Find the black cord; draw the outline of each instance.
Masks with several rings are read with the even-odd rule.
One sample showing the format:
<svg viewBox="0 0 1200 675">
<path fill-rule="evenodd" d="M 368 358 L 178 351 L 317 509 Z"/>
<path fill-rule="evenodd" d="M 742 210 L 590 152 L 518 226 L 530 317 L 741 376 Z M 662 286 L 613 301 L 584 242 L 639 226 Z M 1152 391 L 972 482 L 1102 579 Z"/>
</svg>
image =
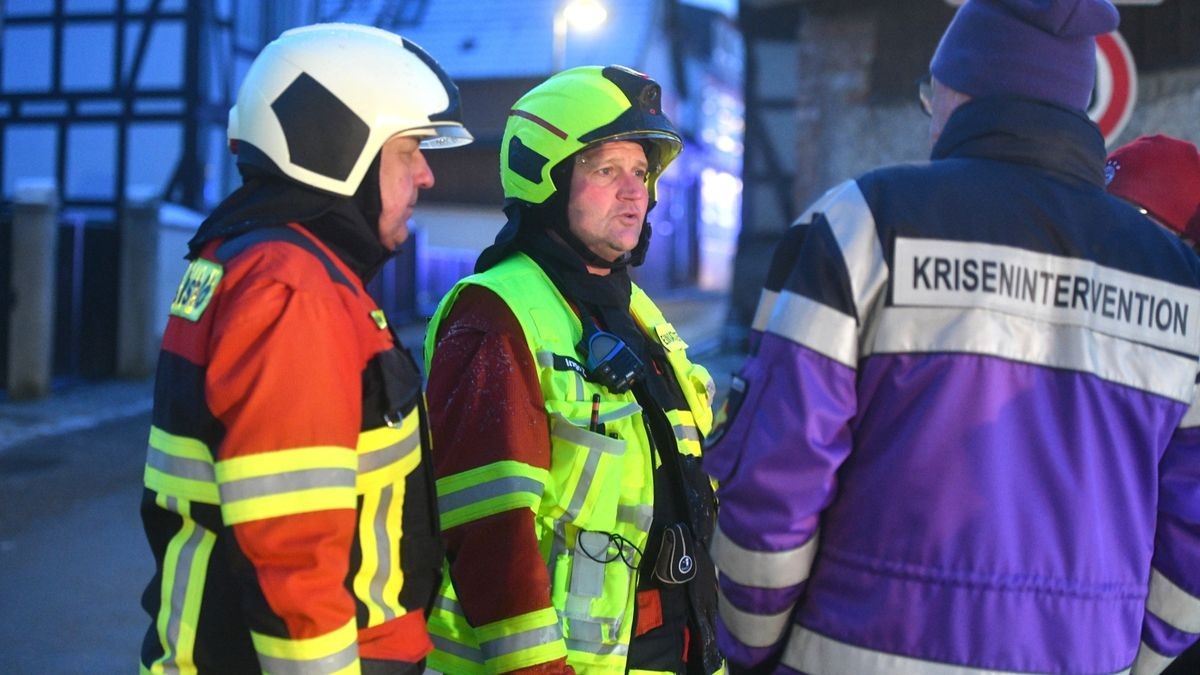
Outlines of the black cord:
<svg viewBox="0 0 1200 675">
<path fill-rule="evenodd" d="M 632 570 L 636 570 L 638 564 L 643 556 L 643 551 L 629 540 L 618 534 L 601 532 L 597 534 L 604 534 L 607 538 L 605 545 L 604 557 L 599 557 L 584 546 L 582 539 L 577 539 L 577 547 L 587 558 L 602 564 L 609 564 L 619 558 L 624 564 Z M 637 554 L 632 561 L 626 557 L 629 548 Z M 608 557 L 608 547 L 616 545 L 617 552 Z"/>
</svg>

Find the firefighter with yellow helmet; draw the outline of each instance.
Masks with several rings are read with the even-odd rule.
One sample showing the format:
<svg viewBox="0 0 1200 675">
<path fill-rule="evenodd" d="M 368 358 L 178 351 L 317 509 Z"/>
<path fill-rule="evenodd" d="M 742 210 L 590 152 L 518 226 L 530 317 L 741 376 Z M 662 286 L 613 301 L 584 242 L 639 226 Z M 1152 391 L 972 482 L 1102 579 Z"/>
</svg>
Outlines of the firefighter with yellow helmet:
<svg viewBox="0 0 1200 675">
<path fill-rule="evenodd" d="M 460 281 L 441 302 L 428 330 L 426 344 L 429 402 L 440 517 L 448 548 L 447 570 L 428 625 L 435 648 L 428 665 L 443 673 L 683 673 L 709 675 L 723 668 L 715 646 L 715 572 L 707 555 L 715 509 L 711 486 L 699 467 L 701 440 L 711 427 L 712 380 L 704 368 L 689 361 L 685 342 L 628 273 L 645 258 L 652 234 L 646 215 L 655 203 L 657 179 L 682 149 L 681 138 L 662 110 L 660 85 L 647 76 L 623 67 L 585 66 L 558 73 L 525 94 L 511 109 L 502 141 L 500 165 L 508 223 L 476 263 L 476 273 Z"/>
<path fill-rule="evenodd" d="M 359 673 L 417 675 L 431 646 L 424 623 L 439 581 L 442 556 L 424 430 L 419 370 L 388 327 L 387 319 L 364 287 L 405 238 L 417 195 L 435 181 L 421 149 L 466 144 L 457 88 L 430 55 L 402 37 L 367 25 L 321 24 L 288 31 L 263 49 L 246 75 L 229 118 L 229 134 L 244 184 L 216 208 L 189 243 L 190 264 L 172 305 L 158 367 L 141 513 L 157 569 L 142 598 L 151 619 L 141 652 L 141 673 Z"/>
</svg>

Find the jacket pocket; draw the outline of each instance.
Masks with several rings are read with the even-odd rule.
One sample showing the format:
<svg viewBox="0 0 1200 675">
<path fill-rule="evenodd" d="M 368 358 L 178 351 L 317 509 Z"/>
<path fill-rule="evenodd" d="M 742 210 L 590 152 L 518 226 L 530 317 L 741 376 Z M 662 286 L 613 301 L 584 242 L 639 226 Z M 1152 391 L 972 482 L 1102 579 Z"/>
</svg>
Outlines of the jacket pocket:
<svg viewBox="0 0 1200 675">
<path fill-rule="evenodd" d="M 563 620 L 564 636 L 575 645 L 574 649 L 589 650 L 582 644 L 611 645 L 620 643 L 623 625 L 627 618 L 634 578 L 629 562 L 636 562 L 636 552 L 628 542 L 604 532 L 578 531 L 572 551 L 558 556 L 554 569 L 552 596 L 555 606 Z"/>
<path fill-rule="evenodd" d="M 546 488 L 548 499 L 543 503 L 544 515 L 584 530 L 611 532 L 616 526 L 626 443 L 624 431 L 640 408 L 637 404 L 618 402 L 601 402 L 598 419 L 604 428 L 591 428 L 592 404 L 572 401 L 548 401 L 551 443 L 550 478 Z M 617 439 L 606 435 L 606 431 L 615 432 Z"/>
</svg>

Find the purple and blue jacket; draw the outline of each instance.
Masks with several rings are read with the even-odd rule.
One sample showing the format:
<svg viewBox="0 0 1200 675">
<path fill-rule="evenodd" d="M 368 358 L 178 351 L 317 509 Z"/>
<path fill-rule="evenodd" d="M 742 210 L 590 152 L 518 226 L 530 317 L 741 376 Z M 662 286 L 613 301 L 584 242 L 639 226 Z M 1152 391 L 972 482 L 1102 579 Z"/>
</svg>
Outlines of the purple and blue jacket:
<svg viewBox="0 0 1200 675">
<path fill-rule="evenodd" d="M 720 642 L 731 665 L 756 672 L 838 674 L 1157 673 L 1200 634 L 1200 406 L 1196 406 L 1200 343 L 1200 259 L 1178 239 L 1104 191 L 1104 145 L 1097 128 L 1080 113 L 1028 100 L 981 97 L 961 107 L 952 115 L 927 164 L 883 168 L 834 188 L 797 221 L 777 250 L 754 322 L 753 352 L 734 380 L 727 421 L 706 453 L 705 467 L 719 483 L 720 515 L 713 553 L 720 571 Z"/>
</svg>

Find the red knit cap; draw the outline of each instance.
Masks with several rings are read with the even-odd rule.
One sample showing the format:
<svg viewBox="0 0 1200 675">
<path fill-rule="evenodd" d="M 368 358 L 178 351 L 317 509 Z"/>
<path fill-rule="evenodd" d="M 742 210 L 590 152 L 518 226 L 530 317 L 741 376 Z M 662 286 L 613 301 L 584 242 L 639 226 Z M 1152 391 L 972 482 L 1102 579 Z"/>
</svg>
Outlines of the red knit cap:
<svg viewBox="0 0 1200 675">
<path fill-rule="evenodd" d="M 1163 135 L 1141 136 L 1116 150 L 1109 156 L 1106 166 L 1107 189 L 1111 193 L 1142 208 L 1161 222 L 1196 243 L 1200 243 L 1200 153 L 1192 143 Z"/>
</svg>

